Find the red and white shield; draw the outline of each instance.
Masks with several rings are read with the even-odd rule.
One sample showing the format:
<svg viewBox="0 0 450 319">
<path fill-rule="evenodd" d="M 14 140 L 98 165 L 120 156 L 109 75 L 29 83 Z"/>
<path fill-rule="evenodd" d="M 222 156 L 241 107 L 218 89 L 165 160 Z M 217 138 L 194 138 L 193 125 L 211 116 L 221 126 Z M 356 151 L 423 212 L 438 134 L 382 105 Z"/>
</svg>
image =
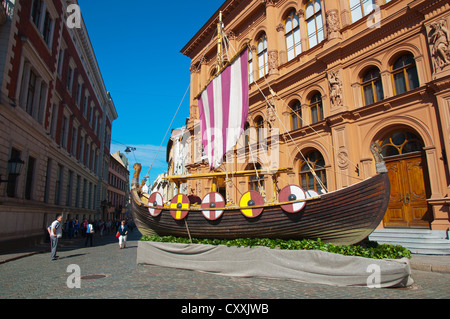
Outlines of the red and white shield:
<svg viewBox="0 0 450 319">
<path fill-rule="evenodd" d="M 243 195 L 240 201 L 240 206 L 244 208 L 240 210 L 244 215 L 245 216 L 249 218 L 255 218 L 262 214 L 264 208 L 252 208 L 250 207 L 256 206 L 260 206 L 264 205 L 264 199 L 259 192 L 253 191 L 249 191 Z"/>
<path fill-rule="evenodd" d="M 161 194 L 157 192 L 153 193 L 152 193 L 150 197 L 148 202 L 149 206 L 156 207 L 162 207 L 163 205 L 163 198 Z M 149 212 L 151 216 L 156 217 L 160 215 L 162 211 L 162 210 L 154 208 L 149 208 Z"/>
<path fill-rule="evenodd" d="M 189 198 L 185 195 L 181 194 L 178 194 L 172 199 L 170 207 L 170 212 L 172 216 L 175 220 L 182 220 L 187 216 L 189 212 L 190 204 Z"/>
<path fill-rule="evenodd" d="M 222 210 L 207 210 L 213 208 L 215 209 L 220 208 L 224 208 L 225 206 L 225 201 L 222 195 L 218 193 L 214 192 L 207 194 L 204 198 L 201 205 L 201 208 L 204 209 L 202 212 L 206 219 L 213 221 L 219 219 L 222 215 L 224 211 Z"/>
<path fill-rule="evenodd" d="M 295 201 L 304 200 L 307 198 L 305 191 L 301 188 L 295 185 L 289 185 L 282 190 L 279 195 L 279 199 L 280 203 L 295 202 Z M 297 213 L 304 209 L 306 202 L 302 201 L 304 202 L 299 202 L 285 205 L 281 206 L 283 210 L 289 213 Z"/>
</svg>

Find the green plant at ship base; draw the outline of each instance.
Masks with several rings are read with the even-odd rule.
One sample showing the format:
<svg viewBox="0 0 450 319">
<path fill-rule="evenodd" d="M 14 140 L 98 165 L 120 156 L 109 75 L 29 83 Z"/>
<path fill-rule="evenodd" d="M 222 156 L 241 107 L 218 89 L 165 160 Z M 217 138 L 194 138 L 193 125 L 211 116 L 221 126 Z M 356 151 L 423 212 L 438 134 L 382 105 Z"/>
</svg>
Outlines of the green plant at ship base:
<svg viewBox="0 0 450 319">
<path fill-rule="evenodd" d="M 356 245 L 344 245 L 340 246 L 322 242 L 320 239 L 316 240 L 302 239 L 304 240 L 291 240 L 269 239 L 265 238 L 261 239 L 239 239 L 229 240 L 207 239 L 198 239 L 192 238 L 192 244 L 205 244 L 217 246 L 222 245 L 230 247 L 232 246 L 241 247 L 267 247 L 271 249 L 292 250 L 316 250 L 348 256 L 356 256 L 374 259 L 392 259 L 411 258 L 411 252 L 403 246 L 385 245 L 380 245 L 376 242 L 366 241 Z M 191 244 L 190 239 L 170 236 L 161 237 L 157 236 L 142 236 L 141 241 L 168 243 Z"/>
</svg>

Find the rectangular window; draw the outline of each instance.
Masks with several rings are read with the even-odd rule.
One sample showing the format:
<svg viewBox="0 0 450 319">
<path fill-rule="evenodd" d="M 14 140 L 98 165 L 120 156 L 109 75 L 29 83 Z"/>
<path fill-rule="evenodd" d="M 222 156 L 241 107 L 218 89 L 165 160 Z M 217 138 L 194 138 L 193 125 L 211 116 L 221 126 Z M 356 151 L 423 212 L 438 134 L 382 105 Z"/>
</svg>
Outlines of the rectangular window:
<svg viewBox="0 0 450 319">
<path fill-rule="evenodd" d="M 48 157 L 46 173 L 46 177 L 44 193 L 44 203 L 49 203 L 49 199 L 50 187 L 51 176 L 52 160 L 49 158 Z"/>
<path fill-rule="evenodd" d="M 32 197 L 33 185 L 34 181 L 35 167 L 36 159 L 30 156 L 28 160 L 27 174 L 26 176 L 25 195 L 25 199 L 29 200 L 33 199 Z"/>
<path fill-rule="evenodd" d="M 73 128 L 72 132 L 71 147 L 71 153 L 75 158 L 76 154 L 77 138 L 78 134 L 78 130 L 77 128 Z"/>
<path fill-rule="evenodd" d="M 11 172 L 8 172 L 7 194 L 8 197 L 14 198 L 16 197 L 17 187 L 18 182 L 17 179 L 17 175 L 8 174 Z M 21 152 L 18 150 L 12 147 L 10 159 L 14 159 L 22 157 L 21 156 Z"/>
<path fill-rule="evenodd" d="M 45 14 L 45 15 L 43 28 L 42 33 L 44 40 L 50 49 L 52 41 L 53 21 L 49 12 L 47 10 Z"/>
<path fill-rule="evenodd" d="M 81 178 L 78 174 L 77 176 L 76 187 L 75 203 L 75 207 L 80 207 L 80 194 L 81 182 Z"/>
<path fill-rule="evenodd" d="M 87 119 L 88 110 L 89 98 L 88 96 L 85 96 L 83 110 L 83 114 L 86 119 Z"/>
<path fill-rule="evenodd" d="M 29 115 L 33 116 L 34 102 L 35 95 L 36 85 L 37 76 L 35 74 L 31 69 L 28 84 L 28 90 L 26 100 L 26 111 Z"/>
<path fill-rule="evenodd" d="M 55 203 L 56 205 L 60 205 L 61 203 L 62 190 L 63 180 L 63 166 L 62 166 L 58 164 L 57 175 L 56 183 L 55 188 Z"/>
<path fill-rule="evenodd" d="M 81 104 L 81 98 L 83 85 L 80 82 L 77 87 L 76 103 L 80 108 Z"/>
<path fill-rule="evenodd" d="M 66 116 L 63 116 L 62 125 L 61 137 L 60 146 L 65 149 L 67 149 L 67 138 L 68 124 L 68 120 Z"/>
<path fill-rule="evenodd" d="M 69 171 L 68 180 L 67 189 L 66 206 L 70 207 L 71 205 L 72 207 L 72 201 L 73 183 L 73 172 L 71 171 Z"/>
<path fill-rule="evenodd" d="M 74 70 L 70 67 L 69 66 L 67 81 L 67 88 L 70 94 L 72 94 L 73 80 L 74 74 Z"/>
<path fill-rule="evenodd" d="M 61 49 L 59 53 L 58 64 L 57 72 L 60 77 L 62 75 L 62 71 L 64 59 L 65 50 L 63 50 Z"/>
<path fill-rule="evenodd" d="M 40 27 L 42 12 L 43 3 L 42 0 L 34 0 L 32 9 L 31 16 L 32 20 L 37 28 L 39 29 Z"/>
</svg>

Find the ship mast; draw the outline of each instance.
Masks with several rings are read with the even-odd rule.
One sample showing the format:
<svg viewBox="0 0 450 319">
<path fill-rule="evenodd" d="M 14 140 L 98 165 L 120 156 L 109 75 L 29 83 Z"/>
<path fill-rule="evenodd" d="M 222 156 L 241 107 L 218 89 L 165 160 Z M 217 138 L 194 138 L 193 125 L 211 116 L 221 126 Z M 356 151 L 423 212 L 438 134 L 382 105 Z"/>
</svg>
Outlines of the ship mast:
<svg viewBox="0 0 450 319">
<path fill-rule="evenodd" d="M 218 43 L 217 62 L 217 74 L 219 74 L 222 70 L 223 62 L 222 51 L 223 31 L 223 22 L 222 11 L 220 11 L 219 16 L 219 21 L 217 26 L 218 30 Z"/>
</svg>

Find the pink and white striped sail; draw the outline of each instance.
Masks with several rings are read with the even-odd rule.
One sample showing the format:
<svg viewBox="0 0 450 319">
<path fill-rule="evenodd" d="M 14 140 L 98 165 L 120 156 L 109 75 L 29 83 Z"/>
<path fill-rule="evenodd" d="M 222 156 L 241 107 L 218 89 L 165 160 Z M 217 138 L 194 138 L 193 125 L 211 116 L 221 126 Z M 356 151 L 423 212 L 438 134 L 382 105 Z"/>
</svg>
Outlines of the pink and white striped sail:
<svg viewBox="0 0 450 319">
<path fill-rule="evenodd" d="M 201 94 L 199 101 L 199 111 L 201 123 L 202 141 L 211 169 L 215 169 L 222 165 L 224 155 L 236 145 L 243 131 L 249 112 L 248 51 L 244 49 L 241 54 L 211 82 Z"/>
</svg>

